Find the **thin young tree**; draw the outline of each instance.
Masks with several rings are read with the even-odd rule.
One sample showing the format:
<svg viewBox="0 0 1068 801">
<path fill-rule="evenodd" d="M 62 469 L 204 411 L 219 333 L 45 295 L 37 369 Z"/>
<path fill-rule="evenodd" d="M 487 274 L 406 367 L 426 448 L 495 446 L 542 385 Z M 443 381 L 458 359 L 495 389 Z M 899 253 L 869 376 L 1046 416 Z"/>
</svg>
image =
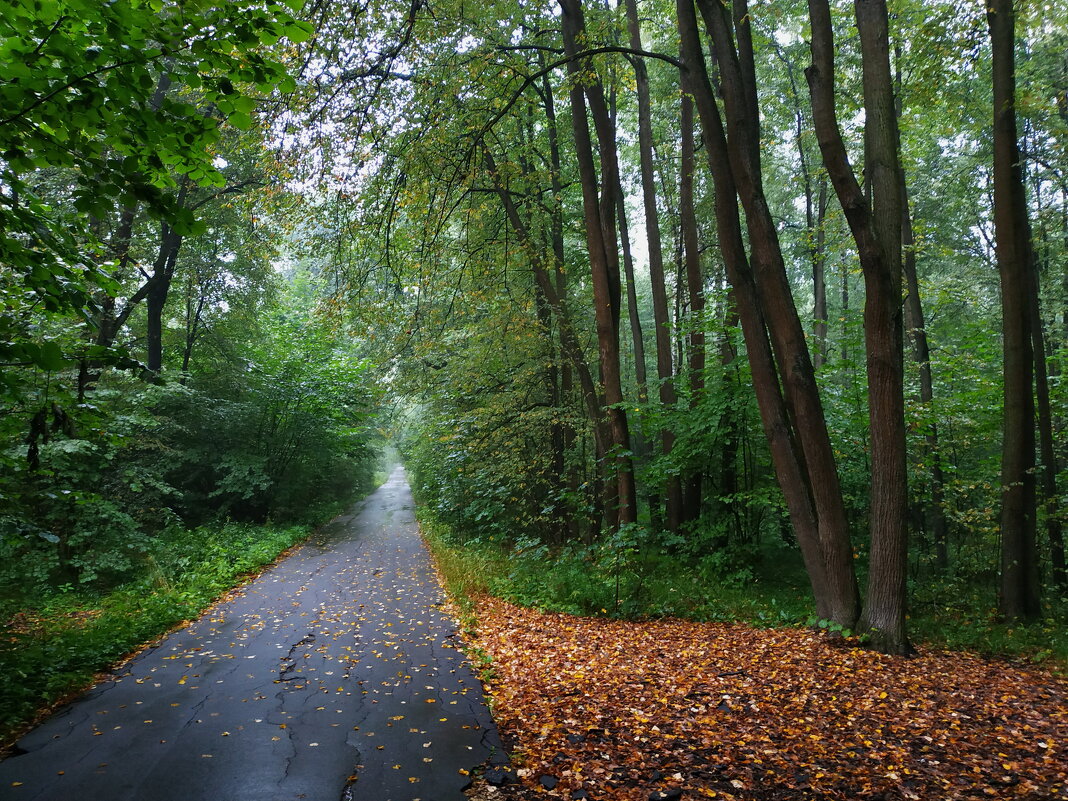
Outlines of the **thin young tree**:
<svg viewBox="0 0 1068 801">
<path fill-rule="evenodd" d="M 619 338 L 621 307 L 621 289 L 616 210 L 619 177 L 615 135 L 600 79 L 587 60 L 579 58 L 580 42 L 585 36 L 585 21 L 581 0 L 560 0 L 565 55 L 569 57 L 567 70 L 571 84 L 569 93 L 572 116 L 572 126 L 582 192 L 586 242 L 589 259 L 602 383 L 613 452 L 608 456 L 613 461 L 617 496 L 615 509 L 605 509 L 611 527 L 635 522 L 637 518 L 635 482 L 630 451 L 630 437 L 621 379 Z M 587 110 L 594 123 L 599 159 L 595 160 Z"/>
</svg>

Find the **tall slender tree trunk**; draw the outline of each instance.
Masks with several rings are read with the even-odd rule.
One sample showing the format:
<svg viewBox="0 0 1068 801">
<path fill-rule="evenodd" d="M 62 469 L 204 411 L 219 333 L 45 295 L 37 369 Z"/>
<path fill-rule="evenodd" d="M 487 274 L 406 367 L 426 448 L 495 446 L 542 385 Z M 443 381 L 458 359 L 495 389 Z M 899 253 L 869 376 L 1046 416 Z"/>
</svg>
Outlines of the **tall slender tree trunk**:
<svg viewBox="0 0 1068 801">
<path fill-rule="evenodd" d="M 916 263 L 915 241 L 908 197 L 902 171 L 902 224 L 903 270 L 906 288 L 905 308 L 906 314 L 906 326 L 911 338 L 913 359 L 919 371 L 920 401 L 930 411 L 931 419 L 924 437 L 924 456 L 930 471 L 930 500 L 925 509 L 925 523 L 934 545 L 936 570 L 941 573 L 949 567 L 948 538 L 948 527 L 945 511 L 945 482 L 937 422 L 934 417 L 933 375 L 924 314 L 920 295 Z"/>
<path fill-rule="evenodd" d="M 720 248 L 733 290 L 751 367 L 753 381 L 764 430 L 810 580 L 818 616 L 852 627 L 856 619 L 859 604 L 843 510 L 840 527 L 820 518 L 814 478 L 797 430 L 811 420 L 789 413 L 768 331 L 773 326 L 763 309 L 762 297 L 758 295 L 757 280 L 746 257 L 738 209 L 734 165 L 740 148 L 751 146 L 737 143 L 730 151 L 706 67 L 692 0 L 676 0 L 682 59 L 690 76 L 696 106 L 704 134 L 709 165 L 715 187 L 716 220 Z M 803 358 L 798 362 L 787 362 L 793 381 L 783 375 L 783 386 L 790 392 L 805 384 L 804 374 L 797 381 L 796 372 L 804 373 L 806 367 L 814 389 L 810 360 Z M 820 501 L 827 502 L 827 493 L 838 489 L 836 470 L 832 483 L 819 488 Z M 822 412 L 816 427 L 826 435 Z M 750 242 L 756 238 L 751 228 Z M 840 559 L 844 544 L 845 560 Z"/>
<path fill-rule="evenodd" d="M 662 242 L 656 194 L 656 180 L 654 164 L 651 103 L 647 69 L 644 60 L 635 57 L 633 64 L 635 76 L 638 113 L 638 135 L 640 170 L 648 249 L 650 281 L 653 305 L 660 403 L 666 408 L 674 406 L 677 398 L 674 382 L 672 343 L 666 288 Z M 673 473 L 667 480 L 665 498 L 666 526 L 669 531 L 677 531 L 681 518 L 682 495 L 680 477 Z M 640 25 L 636 0 L 625 0 L 630 46 L 637 51 L 642 49 Z M 660 432 L 662 453 L 669 455 L 675 442 L 674 432 L 666 428 Z"/>
<path fill-rule="evenodd" d="M 694 112 L 689 73 L 681 75 L 682 91 L 680 111 L 680 137 L 679 220 L 689 308 L 691 317 L 688 350 L 689 383 L 691 408 L 697 408 L 705 389 L 705 335 L 700 323 L 705 310 L 704 279 L 701 264 L 694 191 L 694 180 L 696 165 L 694 127 Z M 695 521 L 701 514 L 703 477 L 701 471 L 695 469 L 686 477 L 681 517 L 683 521 Z"/>
<path fill-rule="evenodd" d="M 1032 269 L 1030 295 L 1030 312 L 1032 329 L 1039 445 L 1042 471 L 1039 487 L 1045 511 L 1045 530 L 1050 553 L 1051 575 L 1054 586 L 1063 592 L 1068 589 L 1068 575 L 1066 571 L 1062 521 L 1063 511 L 1061 507 L 1057 483 L 1059 464 L 1054 443 L 1054 428 L 1049 386 L 1045 339 L 1039 300 L 1037 269 Z"/>
<path fill-rule="evenodd" d="M 627 306 L 635 373 L 635 380 L 639 402 L 644 405 L 649 401 L 647 370 L 643 330 L 639 312 L 633 256 L 630 245 L 629 231 L 622 186 L 617 191 L 617 222 L 619 230 L 627 298 Z M 635 460 L 639 465 L 648 464 L 651 454 L 651 447 L 640 428 L 631 432 Z M 655 521 L 659 517 L 660 499 L 654 492 L 650 492 L 647 499 L 651 518 Z"/>
<path fill-rule="evenodd" d="M 1004 374 L 1004 427 L 1002 451 L 1001 570 L 1000 612 L 1006 620 L 1031 620 L 1040 614 L 1036 547 L 1035 436 L 1035 415 L 1033 389 L 1034 360 L 1030 303 L 1031 269 L 1031 234 L 1023 182 L 1015 113 L 1015 20 L 1012 0 L 991 0 L 987 12 L 992 47 L 994 172 L 994 215 L 995 245 L 1002 295 Z"/>
<path fill-rule="evenodd" d="M 861 45 L 865 115 L 865 165 L 871 191 L 870 204 L 853 171 L 842 140 L 835 107 L 833 33 L 827 0 L 808 0 L 812 32 L 812 65 L 807 71 L 817 137 L 825 165 L 855 241 L 865 280 L 864 328 L 868 383 L 871 466 L 870 513 L 871 556 L 866 601 L 859 625 L 883 652 L 905 654 L 911 651 L 906 632 L 907 526 L 907 473 L 903 383 L 903 314 L 902 303 L 900 166 L 897 121 L 889 56 L 888 16 L 884 0 L 855 0 L 855 10 Z"/>
<path fill-rule="evenodd" d="M 542 95 L 547 125 L 550 163 L 550 185 L 553 195 L 550 217 L 550 235 L 554 269 L 551 275 L 545 276 L 546 282 L 554 286 L 558 307 L 566 309 L 567 289 L 567 274 L 565 270 L 565 250 L 563 216 L 561 205 L 562 191 L 562 164 L 557 123 L 552 89 L 547 72 L 542 79 Z M 578 497 L 581 483 L 578 471 L 565 460 L 575 447 L 576 431 L 570 425 L 560 425 L 563 450 L 565 461 L 561 475 L 572 497 Z M 574 386 L 574 372 L 580 369 L 575 360 L 565 358 L 561 369 L 560 384 L 561 397 L 566 400 L 571 396 Z M 574 539 L 579 535 L 578 518 L 572 514 L 567 522 L 569 538 Z M 601 424 L 599 418 L 590 421 L 595 426 Z M 543 52 L 539 54 L 543 65 L 545 57 Z M 581 364 L 585 366 L 584 356 Z"/>
<path fill-rule="evenodd" d="M 794 303 L 775 224 L 763 190 L 759 151 L 759 122 L 747 4 L 743 0 L 733 3 L 733 20 L 724 7 L 709 0 L 697 1 L 715 48 L 727 122 L 726 147 L 729 165 L 745 215 L 757 292 L 775 357 L 792 428 L 814 507 L 825 574 L 827 599 L 834 609 L 832 619 L 850 627 L 856 622 L 858 596 L 847 518 L 836 465 L 805 334 Z M 731 34 L 732 22 L 739 42 L 736 49 Z"/>
<path fill-rule="evenodd" d="M 616 195 L 619 179 L 614 130 L 599 80 L 590 81 L 589 72 L 577 58 L 579 39 L 586 34 L 581 0 L 560 0 L 565 54 L 569 56 L 568 71 L 573 81 L 570 93 L 572 123 L 583 201 L 585 230 L 590 269 L 601 371 L 612 451 L 605 456 L 612 461 L 615 476 L 616 510 L 605 509 L 610 524 L 625 525 L 636 521 L 635 483 L 630 452 L 630 436 L 622 389 L 619 344 L 619 324 L 621 309 L 620 273 L 616 221 Z M 598 175 L 587 115 L 587 106 L 594 123 L 600 157 L 600 180 Z"/>
<path fill-rule="evenodd" d="M 930 500 L 924 508 L 925 525 L 934 546 L 936 572 L 944 572 L 949 567 L 948 538 L 948 525 L 945 513 L 945 483 L 937 421 L 934 412 L 933 374 L 923 306 L 919 288 L 916 246 L 908 189 L 903 166 L 900 171 L 900 196 L 902 211 L 902 266 L 905 284 L 905 323 L 912 345 L 912 356 L 919 372 L 920 400 L 932 417 L 924 437 L 924 457 L 930 471 Z M 901 63 L 902 53 L 899 45 L 896 50 L 897 64 L 895 82 L 899 93 L 895 101 L 896 115 L 899 122 L 902 115 L 902 103 L 900 95 L 902 84 Z"/>
<path fill-rule="evenodd" d="M 809 209 L 808 220 L 809 235 L 812 239 L 810 249 L 813 289 L 813 337 L 815 341 L 815 352 L 813 358 L 814 368 L 819 369 L 826 363 L 828 352 L 828 313 L 826 271 L 826 225 L 827 203 L 827 183 L 825 177 L 821 175 L 815 200 L 815 215 Z M 811 200 L 806 200 L 806 206 L 811 207 Z"/>
<path fill-rule="evenodd" d="M 839 356 L 843 364 L 849 366 L 850 350 L 848 315 L 851 308 L 850 303 L 849 264 L 844 255 L 840 262 L 839 276 L 840 282 L 839 288 L 840 306 L 842 313 L 842 329 L 841 334 Z"/>
<path fill-rule="evenodd" d="M 635 377 L 639 399 L 644 403 L 648 400 L 648 380 L 643 330 L 638 303 L 633 256 L 629 242 L 629 226 L 626 214 L 622 188 L 618 189 L 617 220 L 620 234 L 625 280 L 627 288 L 627 307 L 634 361 Z M 639 435 L 635 434 L 636 440 Z"/>
<path fill-rule="evenodd" d="M 804 141 L 805 127 L 805 112 L 796 77 L 796 66 L 789 58 L 781 45 L 775 44 L 776 54 L 786 69 L 791 98 L 794 105 L 794 134 L 799 162 L 799 168 L 804 188 L 807 246 L 811 265 L 813 293 L 813 310 L 812 333 L 815 347 L 812 357 L 814 368 L 818 370 L 827 362 L 827 332 L 826 261 L 826 240 L 827 186 L 825 174 L 820 173 L 818 181 L 814 180 L 813 171 Z"/>
</svg>

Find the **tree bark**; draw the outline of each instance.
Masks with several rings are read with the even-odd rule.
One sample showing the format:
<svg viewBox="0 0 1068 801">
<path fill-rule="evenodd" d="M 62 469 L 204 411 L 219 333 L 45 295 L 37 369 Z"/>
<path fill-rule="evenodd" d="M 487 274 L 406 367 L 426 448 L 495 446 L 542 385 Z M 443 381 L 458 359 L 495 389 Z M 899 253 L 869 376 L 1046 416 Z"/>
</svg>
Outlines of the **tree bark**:
<svg viewBox="0 0 1068 801">
<path fill-rule="evenodd" d="M 153 265 L 153 272 L 147 283 L 148 290 L 145 297 L 146 311 L 146 366 L 149 372 L 158 375 L 162 369 L 163 359 L 163 313 L 170 290 L 183 237 L 175 233 L 169 224 L 162 223 L 160 242 L 157 257 Z"/>
<path fill-rule="evenodd" d="M 833 33 L 827 0 L 808 0 L 812 32 L 812 65 L 806 72 L 812 98 L 814 124 L 824 163 L 856 244 L 865 282 L 864 332 L 868 382 L 871 462 L 870 521 L 871 552 L 867 598 L 859 625 L 881 651 L 905 655 L 911 651 L 906 632 L 907 526 L 907 473 L 903 383 L 903 324 L 901 294 L 901 206 L 897 121 L 889 59 L 888 16 L 884 0 L 855 0 L 855 11 L 861 44 L 864 99 L 866 172 L 870 179 L 871 197 L 870 204 L 848 160 L 835 109 Z"/>
<path fill-rule="evenodd" d="M 674 406 L 677 400 L 674 379 L 672 346 L 659 215 L 657 205 L 653 147 L 652 116 L 647 66 L 642 58 L 632 58 L 637 96 L 639 160 L 648 249 L 650 279 L 653 307 L 660 403 L 666 408 Z M 665 497 L 666 527 L 669 531 L 677 531 L 681 521 L 682 492 L 680 478 L 676 473 L 667 477 Z M 642 49 L 639 18 L 636 0 L 625 0 L 630 46 L 637 51 Z M 669 455 L 675 442 L 674 432 L 666 428 L 660 432 L 662 453 Z"/>
<path fill-rule="evenodd" d="M 705 335 L 700 323 L 705 309 L 704 280 L 701 263 L 694 195 L 694 177 L 696 165 L 694 127 L 694 112 L 689 73 L 682 73 L 682 93 L 680 113 L 680 133 L 681 137 L 679 197 L 679 220 L 688 299 L 691 318 L 688 348 L 689 387 L 691 408 L 697 408 L 704 392 Z M 703 475 L 699 470 L 693 470 L 686 478 L 681 517 L 686 522 L 695 520 L 701 515 Z"/>
<path fill-rule="evenodd" d="M 605 412 L 609 422 L 612 451 L 605 455 L 612 461 L 615 477 L 617 510 L 606 510 L 610 523 L 625 525 L 636 521 L 635 483 L 630 452 L 630 438 L 621 380 L 619 341 L 619 323 L 621 308 L 620 276 L 616 224 L 616 191 L 619 181 L 614 128 L 611 123 L 601 84 L 576 57 L 580 49 L 577 41 L 586 34 L 581 0 L 561 0 L 563 38 L 572 85 L 570 92 L 573 131 L 583 198 L 584 220 L 595 309 L 595 320 L 605 401 Z M 600 181 L 597 173 L 587 114 L 587 106 L 594 123 L 600 155 Z"/>
<path fill-rule="evenodd" d="M 1001 567 L 1000 613 L 1007 620 L 1032 620 L 1040 614 L 1036 545 L 1035 439 L 1034 435 L 1035 417 L 1033 389 L 1033 346 L 1029 297 L 1031 281 L 1031 235 L 1024 190 L 1015 113 L 1015 20 L 1012 0 L 991 0 L 987 11 L 992 46 L 995 248 L 1000 277 L 1003 315 L 1004 427 L 1002 450 Z"/>
<path fill-rule="evenodd" d="M 948 528 L 945 512 L 945 485 L 937 422 L 934 418 L 933 376 L 924 315 L 919 289 L 916 261 L 915 242 L 907 190 L 903 170 L 901 180 L 903 266 L 906 288 L 905 310 L 907 327 L 912 341 L 912 355 L 919 372 L 921 402 L 932 416 L 924 438 L 924 454 L 930 470 L 930 500 L 925 509 L 925 522 L 935 548 L 935 569 L 942 573 L 949 567 Z"/>
<path fill-rule="evenodd" d="M 545 276 L 547 283 L 553 285 L 558 305 L 562 310 L 566 309 L 567 289 L 567 275 L 565 269 L 565 250 L 563 217 L 561 203 L 563 189 L 561 180 L 562 164 L 557 123 L 552 89 L 547 72 L 542 79 L 542 95 L 547 125 L 546 132 L 549 146 L 550 184 L 553 200 L 550 216 L 550 236 L 554 270 L 551 275 Z M 573 427 L 557 423 L 560 433 L 565 461 L 562 468 L 561 481 L 567 486 L 572 498 L 579 496 L 581 483 L 580 476 L 574 465 L 567 462 L 566 457 L 574 448 L 576 433 Z M 563 399 L 569 398 L 574 388 L 574 372 L 580 369 L 566 353 L 560 376 L 560 394 Z M 569 539 L 574 539 L 580 535 L 578 519 L 572 514 L 567 523 Z M 600 417 L 590 421 L 593 426 L 600 425 Z M 582 364 L 588 375 L 588 368 L 583 355 Z M 544 66 L 544 52 L 539 56 Z"/>
<path fill-rule="evenodd" d="M 741 47 L 736 50 L 731 35 L 731 19 L 723 7 L 708 0 L 697 1 L 715 48 L 727 122 L 726 147 L 730 168 L 745 215 L 749 234 L 750 254 L 760 303 L 771 342 L 792 429 L 814 507 L 829 604 L 835 609 L 830 618 L 849 628 L 856 622 L 858 597 L 847 518 L 834 456 L 803 328 L 794 303 L 775 224 L 763 190 L 759 154 L 759 120 L 752 64 L 742 64 L 740 55 L 752 58 L 747 9 L 745 1 L 734 4 L 734 20 Z"/>
<path fill-rule="evenodd" d="M 1031 319 L 1035 377 L 1039 448 L 1041 463 L 1041 481 L 1039 485 L 1041 501 L 1045 508 L 1045 529 L 1050 555 L 1052 585 L 1062 592 L 1068 590 L 1068 575 L 1066 571 L 1062 521 L 1057 482 L 1059 467 L 1054 441 L 1054 429 L 1049 386 L 1044 327 L 1042 322 L 1039 298 L 1037 264 L 1032 264 L 1029 305 Z"/>
<path fill-rule="evenodd" d="M 818 370 L 826 363 L 828 350 L 828 315 L 826 273 L 826 233 L 827 185 L 825 177 L 820 177 L 814 215 L 811 210 L 812 203 L 810 197 L 805 198 L 808 212 L 808 233 L 812 240 L 810 252 L 813 286 L 813 337 L 815 341 L 814 368 Z"/>
<path fill-rule="evenodd" d="M 722 122 L 706 68 L 692 0 L 676 0 L 682 59 L 690 76 L 696 106 L 704 134 L 709 165 L 715 188 L 716 222 L 720 248 L 733 291 L 750 362 L 755 393 L 776 472 L 805 563 L 816 605 L 817 615 L 852 627 L 859 611 L 856 586 L 850 552 L 844 580 L 838 563 L 832 558 L 841 543 L 834 539 L 846 531 L 822 527 L 802 448 L 797 439 L 796 418 L 792 419 L 782 389 L 755 277 L 746 257 L 737 203 L 738 193 Z"/>
</svg>

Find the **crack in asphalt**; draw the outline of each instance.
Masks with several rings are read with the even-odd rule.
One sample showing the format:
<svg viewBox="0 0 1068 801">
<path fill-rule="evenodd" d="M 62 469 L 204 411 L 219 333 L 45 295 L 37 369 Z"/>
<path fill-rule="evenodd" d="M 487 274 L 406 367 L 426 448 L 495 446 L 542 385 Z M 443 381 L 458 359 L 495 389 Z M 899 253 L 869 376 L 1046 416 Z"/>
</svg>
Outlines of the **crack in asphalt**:
<svg viewBox="0 0 1068 801">
<path fill-rule="evenodd" d="M 298 676 L 287 676 L 287 674 L 294 670 L 297 664 L 293 657 L 294 653 L 302 646 L 309 645 L 316 640 L 316 633 L 310 630 L 306 635 L 292 645 L 286 655 L 280 659 L 282 664 L 278 675 L 280 681 L 289 681 L 300 677 Z"/>
</svg>

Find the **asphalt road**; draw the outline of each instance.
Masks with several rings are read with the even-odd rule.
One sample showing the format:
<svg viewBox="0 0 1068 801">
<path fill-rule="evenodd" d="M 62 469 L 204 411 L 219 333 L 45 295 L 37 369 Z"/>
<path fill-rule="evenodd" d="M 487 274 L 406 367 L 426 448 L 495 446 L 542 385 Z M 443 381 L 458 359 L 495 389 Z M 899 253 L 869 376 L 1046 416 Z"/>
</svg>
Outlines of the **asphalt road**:
<svg viewBox="0 0 1068 801">
<path fill-rule="evenodd" d="M 238 596 L 211 609 L 203 618 L 153 645 L 85 695 L 26 735 L 18 744 L 18 753 L 0 764 L 0 799 L 47 801 L 292 801 L 460 801 L 468 771 L 483 763 L 505 761 L 477 679 L 462 658 L 453 624 L 437 607 L 443 599 L 415 525 L 412 499 L 403 469 L 397 468 L 383 487 L 321 531 L 313 541 L 245 587 Z"/>
</svg>

